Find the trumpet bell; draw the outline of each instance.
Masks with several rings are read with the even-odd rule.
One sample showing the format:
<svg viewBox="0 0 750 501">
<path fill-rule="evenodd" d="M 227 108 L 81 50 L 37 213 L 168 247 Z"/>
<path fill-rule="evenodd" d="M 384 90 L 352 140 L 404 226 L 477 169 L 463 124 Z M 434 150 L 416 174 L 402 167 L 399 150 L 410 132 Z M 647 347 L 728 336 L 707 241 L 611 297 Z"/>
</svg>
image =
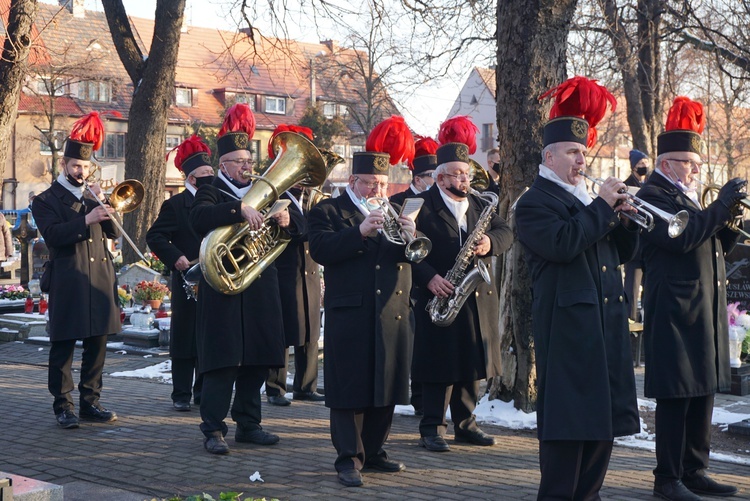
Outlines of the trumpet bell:
<svg viewBox="0 0 750 501">
<path fill-rule="evenodd" d="M 490 184 L 490 180 L 489 173 L 477 162 L 470 158 L 469 161 L 470 171 L 472 176 L 472 180 L 469 185 L 474 189 L 478 191 L 484 191 L 488 189 Z"/>
<path fill-rule="evenodd" d="M 668 236 L 671 238 L 675 238 L 684 232 L 689 219 L 689 215 L 686 210 L 682 210 L 669 219 L 668 230 Z"/>
<path fill-rule="evenodd" d="M 122 182 L 115 187 L 109 197 L 110 204 L 117 212 L 126 213 L 133 211 L 140 205 L 144 197 L 145 190 L 141 182 L 135 179 L 130 179 Z"/>
<path fill-rule="evenodd" d="M 432 244 L 428 238 L 424 237 L 417 237 L 407 244 L 405 250 L 405 255 L 408 260 L 415 263 L 421 262 L 431 252 Z"/>
</svg>

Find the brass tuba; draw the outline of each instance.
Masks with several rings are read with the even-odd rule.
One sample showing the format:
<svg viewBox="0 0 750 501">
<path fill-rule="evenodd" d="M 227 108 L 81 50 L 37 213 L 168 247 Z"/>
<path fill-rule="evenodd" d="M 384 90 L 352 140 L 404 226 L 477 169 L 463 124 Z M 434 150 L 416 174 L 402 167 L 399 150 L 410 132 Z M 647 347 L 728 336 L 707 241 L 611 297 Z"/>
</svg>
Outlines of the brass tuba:
<svg viewBox="0 0 750 501">
<path fill-rule="evenodd" d="M 470 173 L 472 177 L 472 181 L 470 183 L 470 187 L 478 191 L 486 191 L 490 185 L 490 178 L 489 174 L 479 163 L 472 159 L 469 160 Z"/>
<path fill-rule="evenodd" d="M 201 244 L 199 259 L 200 268 L 208 284 L 218 292 L 229 295 L 239 294 L 247 288 L 284 250 L 290 239 L 289 235 L 271 219 L 267 219 L 259 230 L 252 231 L 247 222 L 217 228 L 206 235 Z M 276 158 L 262 176 L 251 176 L 256 180 L 241 201 L 261 212 L 270 207 L 279 199 L 279 195 L 296 184 L 315 186 L 322 184 L 327 176 L 326 163 L 319 150 L 306 138 L 299 134 L 291 132 L 281 132 L 273 138 L 272 147 L 276 152 Z"/>
</svg>

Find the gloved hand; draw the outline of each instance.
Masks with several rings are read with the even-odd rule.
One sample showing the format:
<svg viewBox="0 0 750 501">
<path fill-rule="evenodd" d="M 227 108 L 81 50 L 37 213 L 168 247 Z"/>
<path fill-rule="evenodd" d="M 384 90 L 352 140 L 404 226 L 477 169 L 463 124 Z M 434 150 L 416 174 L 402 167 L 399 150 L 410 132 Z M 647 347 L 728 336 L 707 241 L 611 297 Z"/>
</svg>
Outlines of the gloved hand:
<svg viewBox="0 0 750 501">
<path fill-rule="evenodd" d="M 746 180 L 739 178 L 733 178 L 724 185 L 720 190 L 717 199 L 720 202 L 726 207 L 731 210 L 736 206 L 738 202 L 748 195 L 743 191 L 747 184 Z"/>
</svg>

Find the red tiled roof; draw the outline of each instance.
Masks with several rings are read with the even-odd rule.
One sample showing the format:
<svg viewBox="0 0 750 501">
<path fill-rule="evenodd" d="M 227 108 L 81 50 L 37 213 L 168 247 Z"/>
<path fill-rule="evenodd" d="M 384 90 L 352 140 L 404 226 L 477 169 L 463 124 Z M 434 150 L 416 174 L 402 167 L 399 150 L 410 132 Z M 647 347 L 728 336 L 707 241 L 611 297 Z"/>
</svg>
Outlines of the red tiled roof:
<svg viewBox="0 0 750 501">
<path fill-rule="evenodd" d="M 43 42 L 39 35 L 39 31 L 37 28 L 37 24 L 33 24 L 31 31 L 31 38 L 34 42 L 29 52 L 28 61 L 29 64 L 44 64 L 49 62 L 49 57 Z M 10 8 L 11 4 L 11 0 L 0 0 L 0 21 L 7 30 Z M 4 44 L 5 40 L 4 32 L 0 37 L 0 48 Z"/>
<path fill-rule="evenodd" d="M 31 113 L 43 113 L 47 110 L 49 110 L 51 105 L 49 96 L 34 96 L 21 92 L 19 103 L 19 111 Z M 78 116 L 84 114 L 83 110 L 79 107 L 75 100 L 67 96 L 60 96 L 55 98 L 54 102 L 55 112 L 56 115 Z"/>
</svg>

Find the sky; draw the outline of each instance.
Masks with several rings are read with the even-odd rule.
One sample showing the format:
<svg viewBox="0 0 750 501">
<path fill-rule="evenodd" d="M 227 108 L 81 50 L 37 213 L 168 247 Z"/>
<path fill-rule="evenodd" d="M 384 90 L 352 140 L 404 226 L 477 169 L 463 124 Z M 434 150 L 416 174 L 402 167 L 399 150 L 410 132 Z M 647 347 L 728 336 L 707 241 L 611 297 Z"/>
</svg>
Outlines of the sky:
<svg viewBox="0 0 750 501">
<path fill-rule="evenodd" d="M 436 136 L 439 124 L 446 119 L 462 85 L 472 68 L 468 67 L 462 81 L 446 80 L 430 85 L 424 85 L 415 91 L 401 92 L 396 89 L 390 89 L 397 101 L 402 104 L 400 109 L 409 126 L 419 135 Z M 232 20 L 232 15 L 227 6 L 230 0 L 187 0 L 185 12 L 189 25 L 229 30 L 235 29 L 236 22 Z M 287 27 L 290 38 L 305 42 L 316 43 L 321 40 L 318 31 L 307 23 L 294 23 L 295 13 L 291 10 L 287 18 Z M 156 0 L 122 0 L 127 12 L 130 16 L 153 19 L 156 5 Z M 326 38 L 340 40 L 344 37 L 336 35 L 336 24 L 319 20 L 324 30 L 330 30 L 331 34 L 326 31 Z M 86 10 L 103 10 L 100 0 L 85 0 Z M 263 31 L 263 20 L 256 20 L 256 26 Z M 57 0 L 41 0 L 46 3 L 57 4 Z"/>
</svg>

